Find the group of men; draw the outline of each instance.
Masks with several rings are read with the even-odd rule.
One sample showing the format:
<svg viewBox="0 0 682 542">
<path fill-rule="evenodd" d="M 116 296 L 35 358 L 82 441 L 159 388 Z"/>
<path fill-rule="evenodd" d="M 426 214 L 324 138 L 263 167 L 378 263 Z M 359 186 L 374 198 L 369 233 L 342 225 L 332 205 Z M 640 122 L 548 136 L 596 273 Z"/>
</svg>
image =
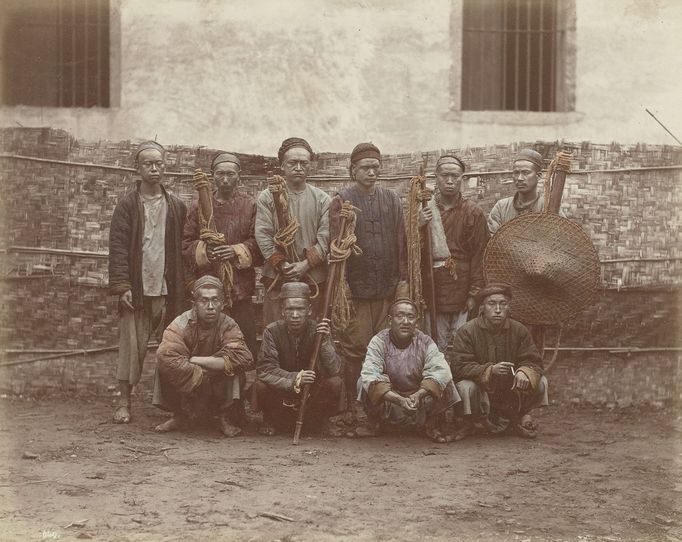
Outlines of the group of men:
<svg viewBox="0 0 682 542">
<path fill-rule="evenodd" d="M 351 185 L 332 196 L 307 182 L 315 154 L 305 139 L 289 138 L 282 143 L 278 156 L 283 177 L 278 196 L 266 188 L 255 199 L 240 189 L 241 160 L 232 153 L 220 153 L 212 160 L 211 232 L 199 201 L 188 210 L 182 201 L 164 189 L 165 149 L 153 140 L 140 144 L 134 159 L 140 179 L 118 204 L 111 221 L 109 276 L 111 292 L 119 298 L 120 342 L 117 375 L 121 396 L 113 417 L 115 423 L 131 422 L 131 391 L 139 381 L 150 337 L 160 336 L 152 403 L 173 415 L 155 429 L 164 433 L 204 420 L 215 420 L 219 430 L 228 437 L 239 435 L 246 420 L 244 401 L 248 398 L 254 411 L 263 411 L 262 435 L 291 430 L 298 416 L 304 388 L 310 390 L 304 427 L 330 431 L 329 417 L 346 409 L 347 436 L 367 436 L 396 428 L 415 427 L 437 442 L 462 439 L 476 429 L 496 433 L 510 429 L 525 437 L 535 437 L 536 427 L 529 410 L 547 403 L 547 382 L 543 374 L 542 359 L 525 326 L 509 318 L 511 291 L 507 285 L 484 283 L 483 254 L 489 238 L 502 224 L 523 213 L 541 211 L 543 200 L 537 186 L 544 165 L 540 154 L 530 149 L 521 150 L 512 165 L 517 194 L 496 203 L 487 220 L 483 211 L 460 193 L 466 165 L 455 155 L 440 156 L 435 168 L 436 192 L 419 214 L 419 226 L 431 229 L 437 324 L 436 341 L 418 328 L 418 307 L 408 294 L 406 229 L 399 194 L 378 185 L 382 155 L 373 143 L 360 143 L 350 156 Z M 344 270 L 353 317 L 344 329 L 333 331 L 320 303 L 327 278 L 330 242 L 340 231 L 343 202 L 350 202 L 356 211 L 355 235 L 361 252 L 348 258 Z M 265 290 L 262 342 L 258 349 L 254 306 L 255 268 L 262 265 Z M 322 337 L 316 371 L 308 367 L 317 337 Z M 256 367 L 256 380 L 246 390 L 246 372 Z M 362 403 L 367 418 L 358 423 L 355 401 Z M 449 409 L 455 413 L 456 431 L 446 422 Z M 290 220 L 283 225 L 282 197 Z"/>
</svg>

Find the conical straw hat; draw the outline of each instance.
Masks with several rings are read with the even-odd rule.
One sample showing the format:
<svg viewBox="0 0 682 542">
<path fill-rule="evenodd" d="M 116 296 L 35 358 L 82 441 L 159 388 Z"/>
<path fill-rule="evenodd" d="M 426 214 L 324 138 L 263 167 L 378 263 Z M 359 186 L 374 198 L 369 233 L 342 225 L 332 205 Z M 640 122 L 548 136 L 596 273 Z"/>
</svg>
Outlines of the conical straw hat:
<svg viewBox="0 0 682 542">
<path fill-rule="evenodd" d="M 528 213 L 520 216 L 503 225 L 490 240 L 484 255 L 484 266 L 486 281 L 509 284 L 512 288 L 511 317 L 526 324 L 539 325 L 551 325 L 560 323 L 573 316 L 592 303 L 600 284 L 600 267 L 598 254 L 590 238 L 578 225 L 558 215 L 549 213 Z"/>
</svg>

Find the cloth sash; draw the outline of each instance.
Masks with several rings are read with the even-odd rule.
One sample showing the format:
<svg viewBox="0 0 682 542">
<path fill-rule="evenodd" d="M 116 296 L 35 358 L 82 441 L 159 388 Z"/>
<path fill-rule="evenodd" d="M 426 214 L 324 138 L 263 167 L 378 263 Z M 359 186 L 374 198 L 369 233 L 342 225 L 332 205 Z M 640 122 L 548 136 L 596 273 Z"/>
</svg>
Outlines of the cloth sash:
<svg viewBox="0 0 682 542">
<path fill-rule="evenodd" d="M 433 267 L 439 267 L 443 266 L 445 261 L 451 256 L 444 230 L 441 215 L 435 200 L 435 194 L 428 202 L 428 206 L 432 212 L 433 218 L 430 224 L 433 261 Z"/>
</svg>

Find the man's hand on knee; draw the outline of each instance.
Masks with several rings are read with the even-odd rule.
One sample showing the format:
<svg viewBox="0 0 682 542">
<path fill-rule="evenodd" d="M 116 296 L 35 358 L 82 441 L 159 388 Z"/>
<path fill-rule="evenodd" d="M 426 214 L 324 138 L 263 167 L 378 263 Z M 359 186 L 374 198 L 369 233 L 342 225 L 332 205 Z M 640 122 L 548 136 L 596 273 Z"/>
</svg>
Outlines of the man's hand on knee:
<svg viewBox="0 0 682 542">
<path fill-rule="evenodd" d="M 525 373 L 518 371 L 520 372 L 516 372 L 512 389 L 518 389 L 522 391 L 528 391 L 530 388 L 530 381 L 528 377 L 527 377 Z"/>
</svg>

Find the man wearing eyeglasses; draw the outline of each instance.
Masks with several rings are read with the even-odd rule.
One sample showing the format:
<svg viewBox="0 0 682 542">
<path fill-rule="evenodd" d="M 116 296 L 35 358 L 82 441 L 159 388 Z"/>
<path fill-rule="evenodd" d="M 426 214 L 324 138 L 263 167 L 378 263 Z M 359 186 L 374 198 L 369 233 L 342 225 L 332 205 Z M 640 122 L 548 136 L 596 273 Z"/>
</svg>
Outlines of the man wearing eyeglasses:
<svg viewBox="0 0 682 542">
<path fill-rule="evenodd" d="M 293 220 L 299 224 L 291 242 L 296 256 L 296 261 L 289 261 L 284 249 L 276 240 L 280 227 L 272 192 L 268 189 L 263 190 L 257 197 L 256 240 L 265 260 L 262 281 L 267 290 L 263 305 L 263 326 L 279 319 L 279 294 L 282 283 L 287 282 L 303 281 L 316 286 L 320 293 L 313 300 L 313 316 L 318 317 L 327 274 L 327 256 L 329 248 L 329 206 L 331 198 L 326 192 L 306 182 L 311 170 L 314 154 L 310 144 L 303 138 L 292 137 L 284 140 L 279 148 L 278 157 L 285 181 L 286 193 L 285 198 Z"/>
<path fill-rule="evenodd" d="M 443 155 L 437 160 L 435 172 L 437 190 L 426 207 L 420 210 L 420 227 L 428 222 L 431 234 L 435 290 L 436 294 L 437 344 L 443 353 L 446 349 L 450 336 L 465 323 L 476 306 L 475 297 L 480 288 L 484 286 L 483 257 L 488 238 L 488 230 L 483 210 L 474 203 L 462 196 L 461 187 L 465 165 L 456 155 Z M 426 319 L 427 332 L 431 323 Z"/>
<path fill-rule="evenodd" d="M 495 233 L 502 225 L 516 217 L 528 213 L 538 213 L 544 210 L 544 194 L 538 191 L 538 182 L 542 179 L 543 159 L 540 153 L 532 149 L 527 148 L 519 151 L 514 160 L 513 165 L 512 178 L 515 184 L 516 192 L 514 196 L 505 198 L 497 201 L 491 210 L 488 219 L 488 227 L 491 234 Z"/>
<path fill-rule="evenodd" d="M 219 431 L 226 437 L 233 437 L 241 434 L 241 428 L 236 425 L 236 403 L 241 397 L 240 375 L 253 366 L 253 358 L 244 340 L 244 336 L 233 319 L 223 313 L 224 294 L 222 282 L 214 276 L 205 275 L 195 281 L 192 296 L 192 309 L 181 314 L 166 328 L 157 352 L 157 368 L 154 388 L 153 405 L 173 413 L 172 417 L 154 428 L 158 432 L 165 433 L 216 418 Z"/>
<path fill-rule="evenodd" d="M 534 408 L 548 405 L 548 382 L 543 373 L 543 362 L 526 326 L 508 316 L 512 299 L 511 288 L 503 284 L 489 284 L 479 292 L 477 297 L 481 304 L 481 314 L 460 328 L 450 343 L 448 357 L 457 389 L 462 399 L 456 410 L 461 419 L 458 438 L 463 438 L 471 433 L 476 422 L 481 422 L 490 433 L 498 433 L 510 429 L 525 438 L 534 438 L 537 433 L 537 425 L 529 413 Z"/>
<path fill-rule="evenodd" d="M 120 338 L 116 377 L 119 383 L 120 399 L 113 417 L 113 423 L 129 423 L 131 419 L 131 391 L 140 379 L 149 339 L 156 330 L 160 330 L 184 310 L 184 275 L 181 240 L 186 213 L 185 204 L 178 198 L 168 193 L 162 184 L 165 168 L 165 149 L 155 141 L 147 141 L 139 144 L 135 157 L 135 166 L 141 179 L 117 204 L 111 220 L 109 240 L 109 291 L 118 297 Z"/>
</svg>

